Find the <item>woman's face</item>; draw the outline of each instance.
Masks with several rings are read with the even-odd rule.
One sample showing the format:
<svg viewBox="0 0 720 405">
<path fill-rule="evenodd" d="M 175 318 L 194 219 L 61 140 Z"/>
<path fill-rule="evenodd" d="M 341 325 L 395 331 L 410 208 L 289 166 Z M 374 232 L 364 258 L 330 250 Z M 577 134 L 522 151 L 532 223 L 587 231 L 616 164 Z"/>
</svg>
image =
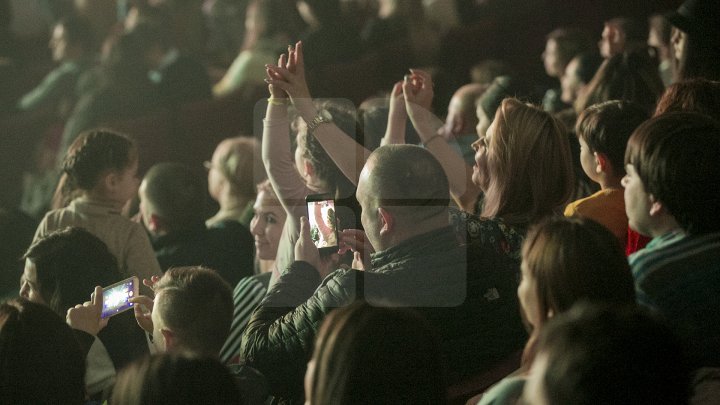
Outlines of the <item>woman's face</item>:
<svg viewBox="0 0 720 405">
<path fill-rule="evenodd" d="M 116 197 L 114 199 L 123 204 L 134 198 L 137 194 L 140 183 L 140 179 L 138 177 L 138 157 L 136 156 L 128 167 L 118 174 L 117 180 Z"/>
<path fill-rule="evenodd" d="M 40 287 L 37 280 L 37 270 L 35 264 L 30 259 L 26 259 L 23 275 L 21 277 L 21 284 L 19 294 L 22 297 L 32 302 L 45 305 L 47 304 L 40 294 Z"/>
<path fill-rule="evenodd" d="M 537 327 L 541 321 L 539 298 L 537 290 L 537 282 L 535 276 L 531 273 L 525 260 L 523 260 L 521 266 L 522 279 L 519 285 L 517 292 L 520 303 L 526 317 L 526 319 L 533 327 Z"/>
<path fill-rule="evenodd" d="M 254 215 L 250 224 L 250 230 L 254 237 L 257 257 L 262 260 L 274 260 L 276 256 L 277 250 L 286 218 L 286 212 L 279 202 L 265 191 L 260 191 L 257 196 L 254 206 Z"/>
<path fill-rule="evenodd" d="M 478 135 L 478 140 L 471 145 L 475 151 L 475 160 L 476 164 L 473 167 L 472 181 L 484 191 L 486 191 L 490 182 L 490 177 L 488 169 L 488 159 L 490 152 L 491 140 L 495 132 L 496 124 L 496 120 L 491 123 L 485 132 L 482 132 L 485 127 L 487 120 L 486 116 L 482 109 L 478 106 L 478 114 L 479 122 L 477 127 Z"/>
</svg>

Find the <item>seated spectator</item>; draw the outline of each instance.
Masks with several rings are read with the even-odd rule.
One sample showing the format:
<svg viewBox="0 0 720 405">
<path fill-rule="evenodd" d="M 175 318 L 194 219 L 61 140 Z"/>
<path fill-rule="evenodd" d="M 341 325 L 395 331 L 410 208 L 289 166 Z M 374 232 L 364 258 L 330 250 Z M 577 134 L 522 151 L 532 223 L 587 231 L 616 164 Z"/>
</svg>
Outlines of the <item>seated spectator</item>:
<svg viewBox="0 0 720 405">
<path fill-rule="evenodd" d="M 284 77 L 293 78 L 292 82 L 278 79 L 283 76 L 271 66 L 267 69 L 270 97 L 263 123 L 262 152 L 263 162 L 274 190 L 287 213 L 287 217 L 276 259 L 276 269 L 283 273 L 293 261 L 293 247 L 298 237 L 301 217 L 307 215 L 306 197 L 311 194 L 329 194 L 335 198 L 338 222 L 338 229 L 354 229 L 359 227 L 359 209 L 355 194 L 355 185 L 351 179 L 356 179 L 367 153 L 363 146 L 363 133 L 357 121 L 354 107 L 350 102 L 333 99 L 312 102 L 305 78 L 304 62 L 302 58 L 303 46 L 299 41 L 296 47 L 280 58 Z M 295 152 L 293 157 L 290 134 L 289 104 L 293 105 L 299 117 L 292 124 L 297 131 Z M 331 143 L 342 156 L 332 156 L 326 149 Z M 342 141 L 337 142 L 338 135 L 344 137 Z M 342 142 L 349 139 L 348 145 Z"/>
<path fill-rule="evenodd" d="M 457 226 L 467 232 L 467 238 L 492 245 L 497 251 L 519 262 L 521 244 L 528 225 L 553 213 L 566 204 L 571 194 L 574 182 L 568 138 L 563 126 L 548 113 L 512 98 L 501 99 L 491 125 L 483 132 L 484 120 L 480 110 L 486 110 L 485 103 L 486 97 L 497 97 L 492 84 L 478 102 L 478 140 L 472 145 L 475 150 L 475 166 L 467 166 L 450 148 L 442 137 L 436 134 L 428 102 L 432 95 L 432 81 L 427 73 L 414 70 L 414 75 L 402 85 L 408 114 L 424 144 L 442 164 L 449 178 L 451 192 L 460 207 L 466 208 L 468 201 L 475 203 L 476 196 L 482 191 L 483 198 L 480 218 L 464 213 L 457 213 L 450 220 Z M 497 85 L 504 87 L 502 79 L 498 78 Z M 552 155 L 555 159 L 542 159 Z M 507 90 L 499 90 L 500 95 Z"/>
<path fill-rule="evenodd" d="M 655 56 L 659 63 L 658 68 L 662 81 L 666 87 L 670 86 L 673 82 L 674 71 L 671 40 L 672 26 L 665 16 L 661 14 L 654 14 L 648 18 L 649 27 L 649 31 L 647 43 L 654 51 Z"/>
<path fill-rule="evenodd" d="M 136 117 L 158 108 L 161 103 L 157 92 L 148 75 L 150 68 L 144 59 L 145 45 L 137 34 L 125 33 L 115 40 L 94 75 L 86 75 L 84 79 L 83 93 L 65 125 L 58 157 L 61 160 L 71 144 L 83 131 L 98 127 L 108 122 Z"/>
<path fill-rule="evenodd" d="M 610 100 L 619 100 L 635 102 L 643 107 L 650 114 L 655 109 L 657 101 L 664 91 L 664 86 L 657 70 L 657 65 L 649 56 L 645 50 L 618 54 L 607 59 L 603 62 L 593 78 L 587 86 L 585 92 L 578 97 L 574 106 L 578 115 L 585 109 L 591 105 Z"/>
<path fill-rule="evenodd" d="M 495 404 L 514 404 L 521 393 L 527 378 L 527 372 L 536 356 L 538 338 L 553 318 L 564 313 L 577 303 L 585 301 L 604 305 L 635 306 L 635 296 L 632 275 L 620 245 L 608 230 L 591 220 L 580 218 L 562 218 L 558 217 L 541 222 L 530 230 L 523 246 L 522 279 L 517 291 L 524 315 L 530 329 L 530 338 L 525 346 L 520 374 L 504 379 L 482 397 L 478 405 Z"/>
<path fill-rule="evenodd" d="M 468 84 L 461 87 L 454 93 L 448 106 L 448 111 L 445 124 L 441 129 L 441 133 L 463 157 L 468 164 L 474 164 L 474 151 L 471 145 L 477 138 L 476 127 L 478 123 L 478 119 L 476 113 L 476 102 L 483 94 L 488 89 L 488 85 L 476 84 Z"/>
<path fill-rule="evenodd" d="M 56 24 L 53 29 L 50 44 L 53 61 L 60 64 L 48 74 L 39 85 L 24 95 L 17 103 L 17 109 L 23 111 L 30 111 L 45 108 L 51 109 L 53 113 L 64 119 L 70 113 L 79 95 L 77 88 L 78 81 L 82 74 L 92 67 L 95 61 L 95 47 L 93 27 L 85 19 L 78 17 L 67 17 Z"/>
<path fill-rule="evenodd" d="M 141 279 L 162 274 L 147 235 L 141 224 L 134 222 L 122 215 L 123 208 L 137 193 L 138 183 L 137 174 L 139 161 L 137 146 L 129 137 L 109 131 L 99 130 L 84 132 L 71 146 L 63 163 L 63 176 L 56 192 L 58 208 L 47 213 L 38 227 L 34 239 L 36 240 L 54 231 L 70 226 L 76 226 L 84 228 L 104 242 L 117 260 L 119 270 L 124 277 L 137 276 Z"/>
<path fill-rule="evenodd" d="M 25 251 L 32 241 L 34 232 L 37 227 L 37 222 L 18 210 L 10 210 L 0 207 L 0 238 L 4 242 L 0 244 L 0 302 L 17 296 L 19 281 L 24 267 L 23 263 L 20 259 Z"/>
<path fill-rule="evenodd" d="M 533 365 L 523 396 L 523 403 L 531 405 L 548 404 L 560 405 L 629 404 L 649 403 L 663 405 L 687 404 L 689 393 L 689 377 L 682 350 L 677 338 L 668 327 L 636 309 L 595 309 L 590 307 L 580 306 L 560 316 L 545 328 L 539 342 L 539 353 Z"/>
<path fill-rule="evenodd" d="M 150 78 L 157 87 L 157 91 L 161 102 L 166 106 L 176 106 L 190 103 L 195 101 L 211 99 L 212 95 L 210 78 L 204 65 L 193 56 L 182 52 L 175 47 L 168 31 L 168 27 L 164 19 L 141 22 L 130 31 L 134 35 L 144 44 L 144 59 L 149 69 Z"/>
<path fill-rule="evenodd" d="M 0 352 L 2 356 L 0 363 L 0 375 L 2 379 L 0 391 L 0 403 L 11 404 L 47 404 L 56 403 L 80 405 L 85 404 L 85 364 L 83 351 L 72 330 L 65 323 L 61 317 L 45 306 L 21 299 L 0 303 Z"/>
<path fill-rule="evenodd" d="M 582 93 L 586 91 L 588 85 L 600 66 L 603 60 L 597 52 L 589 51 L 574 56 L 567 65 L 564 72 L 561 77 L 561 93 L 560 97 L 563 102 L 569 106 L 572 106 Z M 570 128 L 575 127 L 575 120 L 573 119 L 568 126 Z M 576 114 L 573 118 L 577 118 Z"/>
<path fill-rule="evenodd" d="M 144 405 L 163 404 L 190 405 L 200 403 L 211 405 L 244 404 L 251 404 L 244 400 L 229 370 L 216 360 L 210 357 L 197 357 L 185 354 L 160 353 L 140 360 L 127 367 L 119 376 L 110 403 L 117 405 Z"/>
<path fill-rule="evenodd" d="M 206 220 L 206 226 L 211 227 L 228 220 L 236 221 L 249 228 L 253 213 L 253 205 L 256 195 L 255 185 L 266 177 L 260 158 L 259 146 L 254 138 L 246 137 L 227 138 L 220 142 L 213 153 L 211 161 L 204 163 L 208 173 L 208 191 L 211 198 L 218 202 L 220 209 L 214 216 Z"/>
<path fill-rule="evenodd" d="M 300 238 L 295 247 L 295 262 L 270 290 L 250 320 L 243 336 L 241 355 L 249 365 L 257 368 L 267 376 L 273 394 L 279 397 L 297 399 L 302 395 L 302 377 L 319 324 L 332 309 L 363 299 L 376 306 L 384 306 L 388 302 L 416 308 L 439 333 L 444 362 L 449 371 L 448 382 L 455 383 L 466 377 L 489 369 L 519 349 L 526 337 L 518 315 L 516 265 L 490 246 L 478 244 L 469 246 L 459 243 L 456 232 L 448 223 L 449 186 L 442 167 L 429 152 L 417 146 L 403 145 L 387 145 L 374 150 L 361 173 L 357 193 L 362 209 L 361 220 L 366 233 L 345 230 L 342 239 L 346 246 L 357 252 L 353 268 L 366 270 L 335 269 L 331 260 L 321 260 L 317 249 L 312 242 L 307 218 L 302 219 Z M 374 251 L 371 260 L 365 260 L 367 251 Z M 476 328 L 468 325 L 484 325 Z"/>
<path fill-rule="evenodd" d="M 53 232 L 39 239 L 32 244 L 23 257 L 25 264 L 19 295 L 35 303 L 47 305 L 60 316 L 65 316 L 68 309 L 84 302 L 89 292 L 97 285 L 108 286 L 122 280 L 123 276 L 118 269 L 116 259 L 101 240 L 82 228 L 73 227 Z M 111 325 L 97 335 L 104 348 L 92 347 L 88 359 L 88 392 L 93 395 L 111 386 L 114 380 L 115 370 L 119 370 L 133 360 L 148 353 L 148 347 L 144 336 L 135 325 L 135 321 L 129 312 L 115 316 Z M 110 355 L 110 364 L 106 359 Z"/>
<path fill-rule="evenodd" d="M 447 402 L 444 386 L 444 373 L 439 342 L 435 332 L 424 318 L 407 309 L 379 307 L 360 301 L 332 312 L 326 317 L 318 333 L 312 358 L 308 364 L 305 380 L 306 403 L 311 405 L 372 403 L 377 404 L 443 404 Z"/>
<path fill-rule="evenodd" d="M 276 195 L 269 181 L 265 180 L 257 186 L 258 193 L 254 206 L 254 215 L 251 223 L 250 230 L 255 239 L 255 256 L 259 266 L 260 274 L 244 278 L 238 282 L 233 291 L 234 306 L 235 308 L 229 336 L 221 351 L 220 358 L 223 363 L 230 364 L 239 363 L 240 344 L 242 333 L 252 313 L 266 294 L 274 267 L 279 244 L 287 215 Z"/>
<path fill-rule="evenodd" d="M 576 131 L 580 145 L 580 160 L 585 173 L 591 179 L 600 185 L 600 191 L 588 197 L 570 203 L 565 209 L 565 216 L 583 216 L 591 219 L 606 227 L 617 237 L 621 244 L 625 246 L 628 226 L 621 181 L 625 175 L 624 156 L 627 142 L 635 128 L 649 118 L 647 112 L 636 104 L 620 101 L 609 101 L 591 106 L 580 115 Z"/>
<path fill-rule="evenodd" d="M 253 275 L 253 241 L 248 229 L 235 220 L 224 221 L 211 228 L 207 228 L 204 222 L 205 187 L 198 173 L 179 163 L 159 163 L 149 169 L 139 188 L 140 208 L 143 222 L 150 234 L 155 255 L 163 272 L 173 267 L 186 266 L 206 266 L 216 271 L 229 283 L 234 286 L 242 277 Z"/>
<path fill-rule="evenodd" d="M 180 352 L 185 351 L 201 355 L 216 357 L 227 335 L 232 314 L 232 300 L 230 286 L 213 270 L 201 267 L 179 267 L 168 270 L 162 277 L 155 277 L 151 280 L 142 280 L 147 285 L 151 285 L 155 294 L 154 299 L 144 295 L 131 298 L 137 323 L 148 335 L 156 350 L 162 352 Z M 90 333 L 103 329 L 108 322 L 101 319 L 102 301 L 93 299 L 68 310 L 67 317 L 71 327 L 83 326 Z M 102 296 L 102 289 L 96 286 L 94 297 Z M 78 319 L 83 320 L 83 324 L 75 323 Z"/>
<path fill-rule="evenodd" d="M 276 62 L 279 55 L 285 51 L 287 46 L 296 36 L 299 26 L 299 15 L 293 12 L 296 8 L 293 0 L 253 0 L 247 6 L 245 17 L 245 39 L 241 51 L 235 58 L 225 74 L 219 82 L 213 86 L 213 92 L 216 97 L 227 95 L 240 88 L 257 85 L 264 85 L 265 72 L 264 65 Z"/>
<path fill-rule="evenodd" d="M 674 67 L 675 82 L 695 78 L 704 78 L 710 80 L 720 80 L 720 44 L 718 40 L 720 36 L 720 25 L 716 24 L 720 17 L 720 3 L 713 0 L 686 0 L 676 11 L 665 15 L 674 28 L 671 40 L 673 50 L 672 54 Z"/>
<path fill-rule="evenodd" d="M 629 257 L 638 296 L 639 303 L 657 312 L 667 320 L 671 328 L 687 343 L 693 366 L 719 367 L 720 363 L 720 306 L 716 292 L 720 287 L 720 274 L 717 270 L 720 262 L 720 218 L 716 212 L 720 202 L 720 191 L 717 180 L 720 175 L 720 161 L 716 158 L 720 147 L 720 125 L 709 117 L 694 113 L 679 112 L 663 114 L 646 122 L 636 129 L 629 141 L 625 157 L 627 175 L 624 179 L 626 210 L 631 228 L 642 234 L 654 238 L 647 246 Z"/>
<path fill-rule="evenodd" d="M 590 49 L 590 44 L 588 40 L 581 31 L 562 28 L 557 28 L 547 35 L 545 49 L 542 55 L 545 71 L 547 75 L 555 79 L 561 79 L 565 71 L 567 66 L 575 56 Z M 547 90 L 543 98 L 543 110 L 551 112 L 557 112 L 567 108 L 567 104 L 562 101 L 560 89 L 558 87 Z"/>
<path fill-rule="evenodd" d="M 608 59 L 619 54 L 631 52 L 645 52 L 647 48 L 647 39 L 648 35 L 647 22 L 643 20 L 625 17 L 617 17 L 606 21 L 601 35 L 601 39 L 598 43 L 599 50 L 603 58 Z"/>
</svg>

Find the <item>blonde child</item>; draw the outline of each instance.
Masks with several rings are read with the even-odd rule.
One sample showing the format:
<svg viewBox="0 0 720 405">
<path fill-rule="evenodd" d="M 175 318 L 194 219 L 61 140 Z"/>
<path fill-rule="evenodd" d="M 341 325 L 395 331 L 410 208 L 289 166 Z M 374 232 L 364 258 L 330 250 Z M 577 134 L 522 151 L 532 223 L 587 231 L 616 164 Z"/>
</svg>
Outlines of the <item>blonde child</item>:
<svg viewBox="0 0 720 405">
<path fill-rule="evenodd" d="M 71 226 L 82 227 L 103 241 L 117 259 L 120 271 L 125 277 L 136 276 L 140 279 L 150 279 L 154 275 L 161 275 L 161 271 L 148 237 L 142 225 L 132 221 L 121 214 L 123 207 L 136 195 L 139 184 L 137 176 L 138 164 L 138 151 L 133 141 L 126 136 L 104 130 L 93 130 L 84 133 L 75 140 L 69 149 L 63 163 L 62 192 L 72 199 L 67 206 L 47 213 L 36 231 L 34 241 L 56 230 Z"/>
<path fill-rule="evenodd" d="M 637 126 L 648 119 L 648 113 L 638 105 L 628 102 L 615 100 L 592 105 L 582 112 L 577 122 L 576 131 L 580 145 L 580 159 L 583 170 L 591 180 L 599 184 L 602 190 L 590 196 L 571 203 L 565 209 L 565 216 L 580 216 L 589 218 L 608 228 L 624 246 L 627 237 L 628 221 L 626 214 L 621 180 L 625 174 L 623 160 L 628 139 Z"/>
</svg>

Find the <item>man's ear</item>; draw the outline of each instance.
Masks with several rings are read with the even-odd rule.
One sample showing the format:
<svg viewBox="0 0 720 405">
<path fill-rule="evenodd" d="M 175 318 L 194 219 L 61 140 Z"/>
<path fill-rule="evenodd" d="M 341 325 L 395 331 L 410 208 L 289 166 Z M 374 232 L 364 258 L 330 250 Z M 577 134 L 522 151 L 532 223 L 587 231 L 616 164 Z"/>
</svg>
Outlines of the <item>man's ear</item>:
<svg viewBox="0 0 720 405">
<path fill-rule="evenodd" d="M 609 159 L 606 154 L 597 152 L 592 152 L 595 159 L 596 165 L 595 170 L 597 174 L 605 173 L 610 174 L 609 169 L 611 168 Z"/>
<path fill-rule="evenodd" d="M 177 346 L 177 341 L 174 332 L 166 328 L 162 328 L 161 330 L 160 328 L 161 335 L 162 334 L 165 345 L 165 350 L 169 352 L 170 351 Z"/>
<path fill-rule="evenodd" d="M 387 235 L 387 233 L 394 230 L 394 217 L 389 211 L 382 207 L 378 207 L 377 212 L 380 224 L 381 224 L 380 231 L 380 235 Z"/>
</svg>

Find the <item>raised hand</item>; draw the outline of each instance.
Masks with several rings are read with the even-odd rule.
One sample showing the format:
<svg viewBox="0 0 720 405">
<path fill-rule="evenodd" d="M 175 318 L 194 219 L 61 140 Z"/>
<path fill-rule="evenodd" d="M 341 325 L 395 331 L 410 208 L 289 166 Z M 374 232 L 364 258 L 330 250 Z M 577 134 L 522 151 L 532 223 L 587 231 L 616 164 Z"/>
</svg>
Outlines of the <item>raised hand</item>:
<svg viewBox="0 0 720 405">
<path fill-rule="evenodd" d="M 296 99 L 309 99 L 310 95 L 305 76 L 304 64 L 302 48 L 302 42 L 298 42 L 294 48 L 290 47 L 285 61 L 280 60 L 278 65 L 266 65 L 267 78 L 264 81 L 274 88 L 283 90 L 289 96 L 294 103 Z"/>
<path fill-rule="evenodd" d="M 410 74 L 405 77 L 402 87 L 407 109 L 409 114 L 412 114 L 411 109 L 419 106 L 429 111 L 431 107 L 433 96 L 434 96 L 432 79 L 430 74 L 422 70 L 414 69 L 410 69 Z"/>
<path fill-rule="evenodd" d="M 91 301 L 87 301 L 72 308 L 68 309 L 66 316 L 66 322 L 71 328 L 81 330 L 92 335 L 96 335 L 107 325 L 109 318 L 101 318 L 103 301 L 103 292 L 102 287 L 96 285 L 94 292 L 91 297 Z"/>
</svg>

